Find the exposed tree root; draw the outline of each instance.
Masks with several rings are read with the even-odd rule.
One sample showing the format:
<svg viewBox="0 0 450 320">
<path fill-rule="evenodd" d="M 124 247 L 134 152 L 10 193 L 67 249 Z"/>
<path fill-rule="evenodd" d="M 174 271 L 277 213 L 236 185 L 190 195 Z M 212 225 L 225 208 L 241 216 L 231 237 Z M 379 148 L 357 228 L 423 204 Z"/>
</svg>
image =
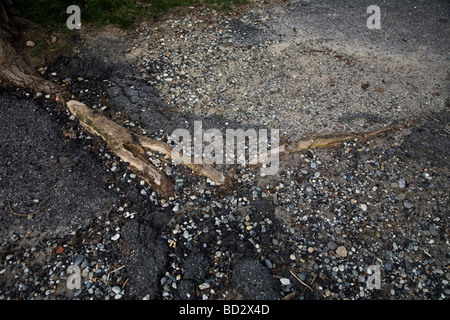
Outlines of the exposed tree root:
<svg viewBox="0 0 450 320">
<path fill-rule="evenodd" d="M 368 132 L 362 133 L 337 133 L 322 135 L 315 135 L 303 138 L 301 141 L 294 143 L 286 143 L 281 145 L 279 149 L 280 154 L 287 154 L 299 152 L 315 148 L 333 147 L 354 139 L 365 140 L 372 138 L 382 133 L 394 130 L 398 128 L 398 125 L 393 125 L 388 127 Z"/>
<path fill-rule="evenodd" d="M 118 156 L 123 162 L 128 163 L 129 168 L 140 177 L 147 182 L 160 197 L 165 198 L 173 197 L 174 189 L 172 181 L 167 177 L 165 173 L 159 170 L 147 159 L 146 152 L 149 151 L 161 153 L 170 159 L 172 150 L 169 145 L 163 142 L 138 135 L 132 133 L 124 127 L 115 122 L 106 116 L 101 111 L 92 109 L 80 102 L 73 100 L 67 101 L 67 106 L 70 111 L 82 124 L 89 131 L 103 138 L 112 152 Z M 226 180 L 225 176 L 220 172 L 208 165 L 202 164 L 197 164 L 183 163 L 193 170 L 209 178 L 217 184 L 224 184 Z"/>
<path fill-rule="evenodd" d="M 17 16 L 18 13 L 12 8 L 12 4 L 10 0 L 0 1 L 0 83 L 4 83 L 10 85 L 34 90 L 36 92 L 44 92 L 54 96 L 65 97 L 70 97 L 70 93 L 65 89 L 52 82 L 41 77 L 34 70 L 15 49 L 11 43 L 12 40 L 18 36 L 19 32 L 20 19 Z"/>
<path fill-rule="evenodd" d="M 85 130 L 102 137 L 109 147 L 123 162 L 128 163 L 129 168 L 144 180 L 163 198 L 169 198 L 174 196 L 174 188 L 173 183 L 164 172 L 160 171 L 149 161 L 147 152 L 161 153 L 167 158 L 172 158 L 172 148 L 164 142 L 131 133 L 129 130 L 108 118 L 100 111 L 91 109 L 81 102 L 70 100 L 67 104 L 68 109 L 80 122 L 84 126 Z M 26 88 L 51 94 L 59 103 L 64 104 L 66 99 L 72 96 L 66 89 L 40 77 L 25 61 L 22 56 L 17 53 L 11 42 L 18 34 L 18 26 L 15 20 L 18 14 L 12 7 L 12 0 L 2 0 L 0 4 L 0 83 Z M 334 146 L 356 138 L 364 140 L 384 132 L 395 129 L 396 125 L 387 128 L 359 134 L 336 134 L 307 137 L 298 142 L 281 144 L 277 150 L 273 149 L 271 153 L 277 152 L 281 155 L 304 151 L 308 149 Z M 195 164 L 192 157 L 190 162 L 181 163 L 200 174 L 207 177 L 219 185 L 230 185 L 231 179 L 208 164 Z"/>
<path fill-rule="evenodd" d="M 101 111 L 92 109 L 80 102 L 73 100 L 67 101 L 67 106 L 70 111 L 80 122 L 84 126 L 85 130 L 101 137 L 106 142 L 108 146 L 123 162 L 127 163 L 130 169 L 149 184 L 161 197 L 166 198 L 173 197 L 173 183 L 164 173 L 156 168 L 148 159 L 147 152 L 161 153 L 167 158 L 172 158 L 172 149 L 167 143 L 132 133 L 124 127 L 115 122 L 109 118 Z M 394 130 L 398 126 L 394 125 L 389 127 L 361 134 L 347 133 L 324 135 L 310 137 L 296 143 L 286 143 L 281 145 L 278 150 L 272 150 L 272 152 L 279 152 L 280 155 L 300 152 L 309 149 L 335 146 L 347 141 L 355 139 L 365 140 L 388 131 Z M 207 177 L 219 185 L 230 184 L 230 179 L 221 172 L 206 164 L 195 164 L 191 161 L 188 163 L 184 162 L 182 163 L 198 173 Z"/>
</svg>

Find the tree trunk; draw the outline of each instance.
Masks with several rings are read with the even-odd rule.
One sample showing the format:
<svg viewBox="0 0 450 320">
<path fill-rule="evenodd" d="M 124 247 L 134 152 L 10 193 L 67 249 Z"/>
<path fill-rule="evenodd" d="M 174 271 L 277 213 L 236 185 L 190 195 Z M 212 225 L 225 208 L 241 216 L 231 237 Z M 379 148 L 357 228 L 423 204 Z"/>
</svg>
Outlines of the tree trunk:
<svg viewBox="0 0 450 320">
<path fill-rule="evenodd" d="M 68 92 L 64 90 L 59 86 L 39 76 L 32 67 L 27 64 L 22 56 L 13 48 L 12 41 L 19 35 L 19 26 L 16 19 L 18 14 L 13 8 L 10 0 L 4 0 L 0 2 L 0 83 L 13 86 L 31 89 L 37 92 L 41 91 L 53 95 L 69 96 Z"/>
</svg>

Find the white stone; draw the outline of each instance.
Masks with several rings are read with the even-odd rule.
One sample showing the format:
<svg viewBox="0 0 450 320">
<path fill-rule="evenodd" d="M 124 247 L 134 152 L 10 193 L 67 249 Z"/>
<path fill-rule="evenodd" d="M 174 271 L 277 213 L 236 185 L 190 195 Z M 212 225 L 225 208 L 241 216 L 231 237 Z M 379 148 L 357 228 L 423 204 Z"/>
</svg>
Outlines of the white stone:
<svg viewBox="0 0 450 320">
<path fill-rule="evenodd" d="M 200 289 L 198 290 L 205 290 L 210 288 L 210 284 L 208 283 L 203 283 L 201 284 L 200 284 L 198 288 Z"/>
<path fill-rule="evenodd" d="M 120 237 L 120 234 L 117 234 L 111 237 L 112 242 L 113 241 L 117 241 Z"/>
<path fill-rule="evenodd" d="M 112 287 L 112 291 L 116 294 L 120 294 L 121 290 L 121 288 L 117 286 L 113 286 L 115 287 Z"/>
</svg>

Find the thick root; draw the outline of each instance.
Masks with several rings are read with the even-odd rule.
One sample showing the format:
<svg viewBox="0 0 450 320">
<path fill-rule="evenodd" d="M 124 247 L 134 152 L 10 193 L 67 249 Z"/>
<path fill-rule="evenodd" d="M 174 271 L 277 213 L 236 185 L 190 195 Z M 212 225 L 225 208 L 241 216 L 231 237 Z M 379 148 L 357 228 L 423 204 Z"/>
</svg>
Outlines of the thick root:
<svg viewBox="0 0 450 320">
<path fill-rule="evenodd" d="M 80 102 L 73 100 L 67 101 L 67 106 L 70 111 L 90 132 L 103 138 L 112 152 L 118 156 L 124 162 L 128 163 L 130 169 L 148 183 L 161 197 L 166 198 L 173 197 L 173 183 L 163 172 L 157 169 L 145 157 L 147 151 L 164 154 L 167 158 L 171 158 L 172 148 L 164 142 L 152 139 L 131 133 L 124 127 L 115 122 L 106 116 L 101 111 L 92 109 Z M 182 163 L 191 169 L 207 177 L 218 185 L 225 184 L 227 180 L 223 173 L 206 164 L 200 164 Z"/>
<path fill-rule="evenodd" d="M 389 131 L 395 130 L 398 126 L 393 124 L 392 126 L 364 133 L 339 133 L 324 135 L 318 135 L 314 136 L 306 137 L 299 142 L 293 143 L 286 143 L 281 145 L 279 150 L 281 154 L 287 154 L 304 151 L 309 149 L 318 148 L 331 147 L 339 145 L 347 141 L 353 140 L 355 139 L 366 140 L 382 133 Z"/>
</svg>

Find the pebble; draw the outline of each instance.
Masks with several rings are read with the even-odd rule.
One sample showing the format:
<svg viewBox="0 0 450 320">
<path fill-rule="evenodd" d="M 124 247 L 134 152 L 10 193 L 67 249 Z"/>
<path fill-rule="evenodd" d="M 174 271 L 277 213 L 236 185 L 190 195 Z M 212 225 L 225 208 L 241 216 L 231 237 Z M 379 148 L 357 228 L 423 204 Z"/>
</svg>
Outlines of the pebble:
<svg viewBox="0 0 450 320">
<path fill-rule="evenodd" d="M 273 266 L 272 262 L 268 259 L 264 259 L 264 263 L 268 269 L 272 269 L 273 267 Z"/>
<path fill-rule="evenodd" d="M 113 236 L 111 238 L 112 241 L 116 241 L 120 238 L 120 234 L 116 233 L 118 234 L 116 234 Z"/>
<path fill-rule="evenodd" d="M 413 208 L 414 206 L 413 204 L 408 201 L 404 201 L 403 204 L 404 208 L 409 209 Z"/>
<path fill-rule="evenodd" d="M 121 292 L 121 288 L 117 286 L 113 286 L 115 287 L 112 287 L 112 291 L 116 294 L 119 294 Z"/>
<path fill-rule="evenodd" d="M 339 246 L 338 248 L 337 246 L 336 252 L 340 257 L 345 258 L 347 255 L 347 249 L 343 246 Z"/>
<path fill-rule="evenodd" d="M 384 267 L 386 271 L 391 271 L 392 269 L 392 265 L 388 262 L 386 263 L 385 263 Z"/>
<path fill-rule="evenodd" d="M 327 243 L 327 247 L 331 250 L 335 250 L 338 246 L 334 241 L 330 241 Z"/>
<path fill-rule="evenodd" d="M 26 46 L 29 47 L 35 47 L 36 45 L 33 41 L 29 40 L 27 41 L 26 42 Z"/>
<path fill-rule="evenodd" d="M 430 228 L 428 229 L 431 235 L 436 236 L 440 235 L 439 234 L 436 229 L 434 224 L 432 224 L 428 227 Z"/>
<path fill-rule="evenodd" d="M 203 283 L 198 286 L 199 290 L 205 290 L 210 288 L 210 284 L 208 283 Z"/>
<path fill-rule="evenodd" d="M 84 255 L 83 254 L 79 254 L 75 260 L 74 263 L 75 267 L 76 266 L 80 265 L 84 258 Z"/>
<path fill-rule="evenodd" d="M 281 278 L 280 280 L 281 284 L 285 286 L 289 286 L 291 282 L 290 281 L 288 278 Z"/>
</svg>

